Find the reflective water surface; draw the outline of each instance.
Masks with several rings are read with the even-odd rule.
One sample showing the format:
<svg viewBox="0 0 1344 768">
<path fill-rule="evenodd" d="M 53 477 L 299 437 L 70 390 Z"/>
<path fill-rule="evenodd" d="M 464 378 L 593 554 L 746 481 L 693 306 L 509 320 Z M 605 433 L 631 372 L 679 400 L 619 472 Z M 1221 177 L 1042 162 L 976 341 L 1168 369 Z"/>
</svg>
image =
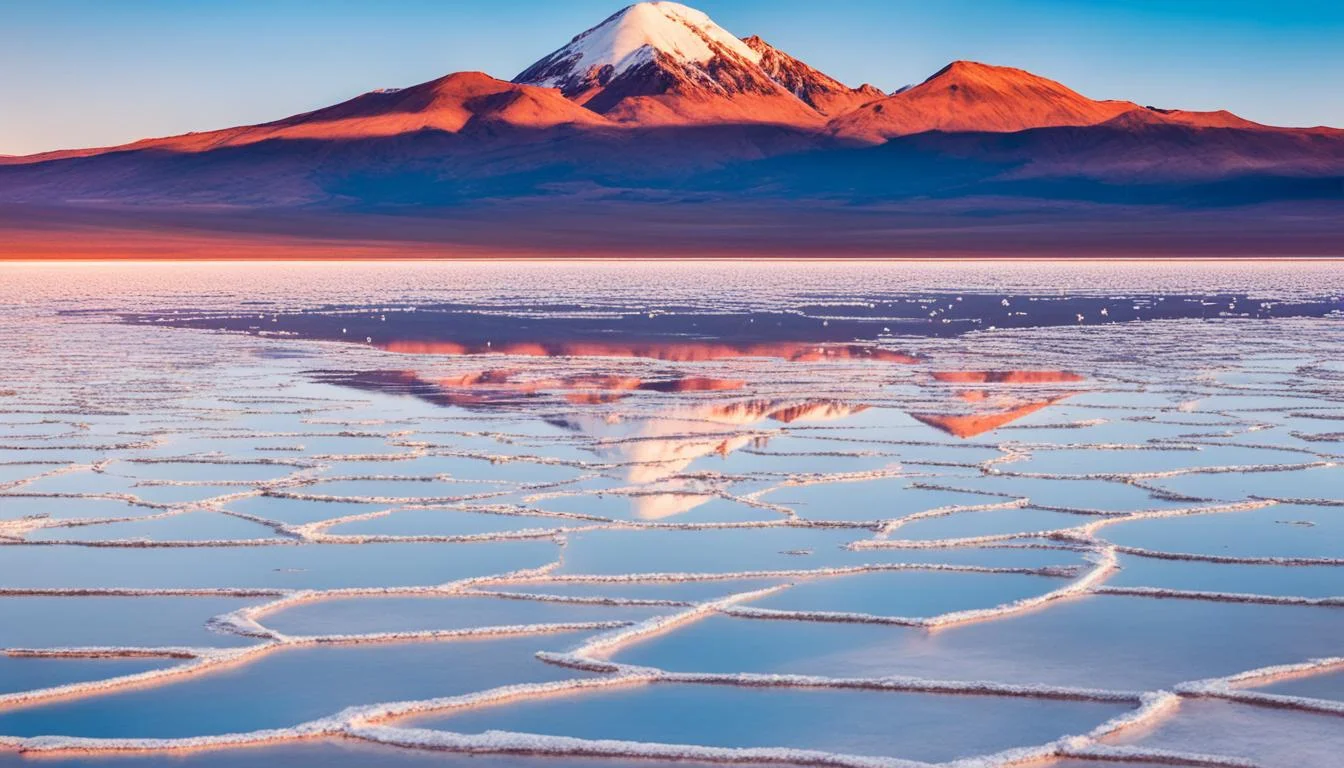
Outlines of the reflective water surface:
<svg viewBox="0 0 1344 768">
<path fill-rule="evenodd" d="M 0 766 L 515 765 L 562 768 L 700 763 L 1095 768 L 1106 764 L 1328 766 L 1344 751 L 1344 535 L 1344 272 L 1328 262 L 1272 264 L 447 263 L 0 265 Z"/>
</svg>

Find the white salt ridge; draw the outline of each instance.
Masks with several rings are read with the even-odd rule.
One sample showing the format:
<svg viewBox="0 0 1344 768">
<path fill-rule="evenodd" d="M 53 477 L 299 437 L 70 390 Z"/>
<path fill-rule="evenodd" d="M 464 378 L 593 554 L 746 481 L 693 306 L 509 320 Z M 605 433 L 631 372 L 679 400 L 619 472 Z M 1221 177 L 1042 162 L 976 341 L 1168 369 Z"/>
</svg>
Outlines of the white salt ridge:
<svg viewBox="0 0 1344 768">
<path fill-rule="evenodd" d="M 281 588 L 252 587 L 240 588 L 223 587 L 219 588 L 121 588 L 75 587 L 71 588 L 53 587 L 0 587 L 0 597 L 44 596 L 59 597 L 133 597 L 170 596 L 231 597 L 280 597 L 292 594 L 293 590 Z"/>
<path fill-rule="evenodd" d="M 422 504 L 336 517 L 286 528 L 302 540 L 318 543 L 438 542 L 445 543 L 483 541 L 499 541 L 521 539 L 555 538 L 564 534 L 594 530 L 602 526 L 590 525 L 558 526 L 554 528 L 530 528 L 471 534 L 329 534 L 326 529 L 340 525 L 388 517 L 403 509 L 432 509 L 436 507 Z M 520 508 L 516 510 L 452 507 L 443 507 L 466 512 L 522 517 L 553 517 L 557 519 L 577 520 L 575 516 L 556 513 L 543 513 L 533 514 Z"/>
<path fill-rule="evenodd" d="M 965 512 L 993 511 L 1011 509 L 1018 509 L 1028 506 L 1029 498 L 1023 497 L 1000 502 L 968 505 L 949 505 L 913 513 L 887 522 L 879 532 L 883 535 L 890 535 L 906 524 L 920 520 L 947 516 Z"/>
<path fill-rule="evenodd" d="M 277 538 L 258 538 L 254 539 L 221 539 L 173 540 L 125 539 L 92 540 L 72 539 L 25 540 L 21 543 L 26 546 L 63 546 L 93 548 L 160 549 L 165 548 L 209 548 L 230 547 L 237 548 L 260 547 L 298 546 L 301 542 Z"/>
<path fill-rule="evenodd" d="M 92 465 L 68 465 L 30 476 L 6 482 L 0 482 L 0 491 L 9 491 L 32 483 L 40 480 L 92 469 Z M 6 463 L 11 466 L 14 463 Z"/>
<path fill-rule="evenodd" d="M 1183 590 L 1151 587 L 1128 587 L 1101 586 L 1093 588 L 1094 592 L 1102 594 L 1177 599 L 1192 599 L 1231 603 L 1333 607 L 1344 607 L 1344 596 L 1316 598 L 1293 596 L 1281 596 L 1210 591 Z"/>
<path fill-rule="evenodd" d="M 695 604 L 689 601 L 665 599 L 630 598 L 599 596 L 556 595 L 551 594 L 501 591 L 491 590 L 471 589 L 463 591 L 463 594 L 504 599 L 575 604 L 635 607 L 689 607 Z"/>
<path fill-rule="evenodd" d="M 266 495 L 281 498 L 313 501 L 385 504 L 391 505 L 430 504 L 447 504 L 494 498 L 518 491 L 556 486 L 563 483 L 547 483 L 523 484 L 500 480 L 481 481 L 444 475 L 423 476 L 373 475 L 318 477 L 304 482 L 300 485 L 283 487 L 273 484 L 267 488 Z M 369 496 L 307 493 L 289 488 L 301 488 L 320 483 L 366 481 L 377 482 L 428 483 L 450 486 L 454 484 L 498 486 L 497 490 L 466 493 L 452 496 L 422 497 Z"/>
<path fill-rule="evenodd" d="M 1277 556 L 1229 556 L 1188 553 L 1175 553 L 1128 546 L 1115 546 L 1116 551 L 1127 554 L 1156 559 L 1233 564 L 1290 566 L 1344 566 L 1344 558 Z"/>
<path fill-rule="evenodd" d="M 1093 760 L 1121 765 L 1128 763 L 1150 763 L 1189 766 L 1193 768 L 1264 768 L 1261 764 L 1247 759 L 1187 752 L 1139 747 L 1116 746 L 1097 744 L 1088 744 L 1083 746 L 1073 747 L 1061 752 L 1062 756 Z"/>
<path fill-rule="evenodd" d="M 240 663 L 268 650 L 278 644 L 272 643 L 234 649 L 202 649 L 183 664 L 123 676 L 0 695 L 0 707 L 13 707 L 26 706 L 49 700 L 95 695 L 120 689 L 152 685 L 195 674 L 227 664 Z M 106 649 L 109 657 L 115 655 L 114 649 Z M 132 656 L 142 649 L 129 649 Z M 60 649 L 47 649 L 54 653 L 59 653 Z"/>
<path fill-rule="evenodd" d="M 1031 531 L 942 539 L 876 539 L 862 540 L 850 543 L 847 547 L 852 550 L 925 550 L 948 549 L 971 547 L 986 547 L 1024 539 L 1052 538 L 1076 529 L 1061 528 L 1038 531 Z M 1030 547 L 1042 549 L 1079 550 L 1087 547 L 1070 547 L 1066 545 L 1053 545 L 1037 544 Z"/>
<path fill-rule="evenodd" d="M 405 642 L 411 641 L 418 642 L 450 640 L 470 638 L 548 634 L 595 630 L 607 630 L 628 627 L 632 623 L 628 621 L 591 621 L 587 622 L 570 622 L 517 625 L 502 625 L 453 629 L 350 634 L 310 635 L 280 635 L 285 645 L 358 645 Z"/>
<path fill-rule="evenodd" d="M 904 676 L 892 676 L 865 678 L 836 678 L 804 675 L 739 673 L 723 674 L 671 672 L 659 671 L 656 679 L 660 682 L 690 684 L 737 685 L 747 687 L 788 688 L 822 688 L 842 690 L 877 690 L 966 695 L 985 695 L 1062 700 L 1140 704 L 1146 694 L 1139 692 L 1062 686 L 1005 684 L 988 681 L 946 681 Z M 640 674 L 644 668 L 629 667 L 633 674 Z"/>
<path fill-rule="evenodd" d="M 236 630 L 240 634 L 256 637 L 265 634 L 270 640 L 257 645 L 234 649 L 109 647 L 103 648 L 6 649 L 5 653 L 12 656 L 38 658 L 170 658 L 191 660 L 185 664 L 118 677 L 0 695 L 0 707 L 26 706 L 49 699 L 92 695 L 130 687 L 137 687 L 195 674 L 220 666 L 248 661 L 283 648 L 325 645 L 358 645 L 409 642 L 428 642 L 625 628 L 631 626 L 629 621 L 582 622 L 476 627 L 462 629 L 334 635 L 293 636 L 276 633 L 248 620 L 235 617 L 215 623 L 216 628 Z"/>
<path fill-rule="evenodd" d="M 1344 668 L 1344 657 L 1327 657 L 1296 664 L 1278 665 L 1251 670 L 1225 677 L 1182 683 L 1174 688 L 1177 692 L 1185 696 L 1223 699 L 1249 705 L 1296 710 L 1321 714 L 1344 716 L 1344 701 L 1267 693 L 1243 688 L 1248 685 L 1266 685 L 1278 680 L 1337 671 Z"/>
<path fill-rule="evenodd" d="M 69 499 L 83 499 L 121 501 L 129 504 L 146 508 L 168 510 L 174 509 L 176 505 L 147 501 L 127 493 L 93 493 L 71 492 L 28 492 L 6 493 L 5 496 L 20 498 Z"/>
<path fill-rule="evenodd" d="M 593 638 L 571 652 L 563 654 L 538 654 L 539 658 L 560 664 L 572 660 L 582 664 L 588 663 L 593 655 L 612 651 L 630 642 L 664 632 L 679 625 L 698 620 L 726 606 L 775 593 L 786 587 L 775 586 L 758 590 L 730 595 L 716 600 L 694 605 L 683 612 L 662 616 L 655 616 L 622 629 Z"/>
<path fill-rule="evenodd" d="M 1114 551 L 1107 548 L 1091 556 L 1094 563 L 1093 568 L 1065 587 L 1039 595 L 1025 598 L 988 608 L 952 612 L 931 617 L 909 617 L 887 616 L 856 612 L 805 611 L 773 609 L 726 604 L 717 608 L 719 612 L 745 618 L 820 621 L 846 623 L 884 624 L 935 629 L 990 620 L 1035 609 L 1049 602 L 1089 594 L 1118 568 Z M 1037 569 L 1037 575 L 1064 575 L 1056 570 Z"/>
<path fill-rule="evenodd" d="M 1311 506 L 1334 507 L 1344 507 L 1344 499 L 1336 498 L 1315 498 L 1307 497 L 1303 498 L 1293 497 L 1275 497 L 1277 501 L 1284 504 L 1291 504 Z"/>
<path fill-rule="evenodd" d="M 26 658 L 74 658 L 97 659 L 122 658 L 160 658 L 193 659 L 210 655 L 216 649 L 208 648 L 176 647 L 67 647 L 65 648 L 43 648 L 39 649 L 13 648 L 4 649 L 3 653 L 8 656 Z"/>
<path fill-rule="evenodd" d="M 421 729 L 406 729 L 366 725 L 351 728 L 347 732 L 350 736 L 380 743 L 422 749 L 447 751 L 470 754 L 542 755 L 584 757 L 622 757 L 653 760 L 679 760 L 725 764 L 776 764 L 830 766 L 838 768 L 930 768 L 929 763 L 893 758 L 872 757 L 790 748 L 735 748 L 609 740 L 589 740 L 566 737 L 494 731 L 471 735 Z"/>
<path fill-rule="evenodd" d="M 1062 577 L 1076 575 L 1076 569 L 1071 566 L 1046 566 L 1037 568 L 1004 566 L 987 566 L 916 562 L 912 563 L 880 563 L 845 566 L 822 567 L 810 569 L 786 569 L 707 573 L 701 572 L 654 572 L 623 574 L 558 574 L 547 577 L 545 581 L 580 583 L 662 583 L 724 581 L 803 577 L 837 576 L 871 572 L 913 571 L 942 571 L 976 573 L 1017 574 Z"/>
</svg>

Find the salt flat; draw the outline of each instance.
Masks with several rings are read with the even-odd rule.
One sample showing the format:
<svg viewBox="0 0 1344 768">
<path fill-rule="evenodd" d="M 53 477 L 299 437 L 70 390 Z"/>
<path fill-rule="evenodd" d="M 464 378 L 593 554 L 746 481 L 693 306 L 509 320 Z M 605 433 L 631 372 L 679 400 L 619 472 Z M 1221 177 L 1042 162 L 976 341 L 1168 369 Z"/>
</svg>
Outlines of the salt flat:
<svg viewBox="0 0 1344 768">
<path fill-rule="evenodd" d="M 0 266 L 0 699 L 0 765 L 99 765 L 120 749 L 117 765 L 347 764 L 466 760 L 570 768 L 587 759 L 877 766 L 1086 766 L 1120 757 L 1138 765 L 1326 765 L 1338 747 L 1344 564 L 1338 537 L 1344 455 L 1344 281 L 1330 264 L 987 265 L 563 263 L 179 265 L 130 263 Z M 1170 302 L 1162 320 L 1109 321 L 1102 308 Z M 1256 311 L 1211 313 L 1201 296 L 1231 295 Z M 1004 306 L 1026 315 L 995 327 Z"/>
</svg>

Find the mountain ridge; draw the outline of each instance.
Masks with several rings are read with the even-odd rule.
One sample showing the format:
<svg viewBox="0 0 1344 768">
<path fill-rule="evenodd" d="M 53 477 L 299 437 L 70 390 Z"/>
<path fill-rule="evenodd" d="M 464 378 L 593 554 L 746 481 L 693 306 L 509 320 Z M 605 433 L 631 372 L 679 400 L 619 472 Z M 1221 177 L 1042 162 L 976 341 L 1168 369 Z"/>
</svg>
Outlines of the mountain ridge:
<svg viewBox="0 0 1344 768">
<path fill-rule="evenodd" d="M 1143 106 L 1131 101 L 1091 99 L 1053 80 L 1019 69 L 958 60 L 917 84 L 889 94 L 867 85 L 851 87 L 755 36 L 737 38 L 701 13 L 676 3 L 658 2 L 627 6 L 507 81 L 479 72 L 454 73 L 402 89 L 381 90 L 271 122 L 133 142 L 126 145 L 0 158 L 0 206 L 36 206 L 45 212 L 96 207 L 256 211 L 259 217 L 299 209 L 336 218 L 420 209 L 448 219 L 471 207 L 520 206 L 498 238 L 544 243 L 523 230 L 571 229 L 569 247 L 611 240 L 603 229 L 640 223 L 602 221 L 605 209 L 652 219 L 655 208 L 677 207 L 697 213 L 678 225 L 703 230 L 683 242 L 711 243 L 747 226 L 764 247 L 779 247 L 782 228 L 766 223 L 816 209 L 839 221 L 905 221 L 905 211 L 934 210 L 948 239 L 973 216 L 1003 216 L 1031 227 L 1061 226 L 1078 236 L 1073 215 L 1088 217 L 1099 226 L 1125 205 L 1153 217 L 1299 200 L 1344 207 L 1344 130 L 1267 127 L 1224 111 L 1200 112 Z M 1288 221 L 1277 212 L 1235 214 L 1243 230 L 1260 216 L 1278 234 Z M 1325 230 L 1307 228 L 1317 244 Z M 976 248 L 993 241 L 976 234 Z M 838 243 L 846 233 L 827 229 Z M 1217 232 L 1201 219 L 1200 232 Z"/>
<path fill-rule="evenodd" d="M 887 94 L 868 84 L 850 87 L 754 36 L 737 38 L 699 11 L 669 0 L 654 0 L 627 6 L 506 82 L 481 72 L 457 72 L 408 87 L 373 90 L 334 105 L 259 124 L 139 140 L 127 144 L 0 157 L 0 163 L 16 164 L 137 150 L 203 151 L 274 139 L 347 139 L 389 136 L 428 130 L 457 133 L 473 122 L 493 122 L 530 128 L 570 125 L 598 129 L 683 125 L 776 124 L 869 144 L 921 133 L 1012 133 L 1036 128 L 1101 125 L 1141 127 L 1164 124 L 1344 136 L 1344 129 L 1275 127 L 1252 122 L 1226 111 L 1201 112 L 1143 106 L 1131 101 L 1090 99 L 1057 82 L 1020 69 L 956 59 L 918 84 Z"/>
</svg>

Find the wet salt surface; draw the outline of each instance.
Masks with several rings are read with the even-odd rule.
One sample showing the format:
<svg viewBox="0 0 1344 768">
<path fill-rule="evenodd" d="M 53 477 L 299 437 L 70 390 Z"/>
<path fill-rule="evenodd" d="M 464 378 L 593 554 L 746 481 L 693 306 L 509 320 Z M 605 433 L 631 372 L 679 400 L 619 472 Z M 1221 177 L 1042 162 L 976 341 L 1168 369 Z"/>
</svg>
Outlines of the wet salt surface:
<svg viewBox="0 0 1344 768">
<path fill-rule="evenodd" d="M 1123 569 L 1108 583 L 1116 587 L 1150 587 L 1197 591 L 1221 591 L 1237 593 L 1324 598 L 1344 596 L 1344 570 L 1338 566 L 1307 565 L 1288 567 L 1264 564 L 1216 563 L 1125 557 L 1121 561 Z"/>
<path fill-rule="evenodd" d="M 464 693 L 493 686 L 558 679 L 576 675 L 531 658 L 539 638 L 511 638 L 507 639 L 281 650 L 243 666 L 221 669 L 210 674 L 157 686 L 9 711 L 0 711 L 0 726 L 6 734 L 142 738 L 180 737 L 259 730 L 296 725 L 368 700 L 387 701 Z M 541 648 L 550 643 L 564 644 L 566 637 L 540 638 Z"/>
<path fill-rule="evenodd" d="M 617 661 L 679 671 L 822 675 L 845 678 L 905 675 L 924 678 L 1136 690 L 1161 689 L 1186 680 L 1220 677 L 1245 670 L 1337 654 L 1337 633 L 1344 631 L 1344 618 L 1336 608 L 1250 605 L 1113 596 L 1095 596 L 1008 618 L 929 632 L 909 627 L 799 621 L 794 622 L 717 616 L 623 649 L 614 656 Z M 1246 632 L 1245 626 L 1273 627 L 1273 632 Z"/>
<path fill-rule="evenodd" d="M 0 627 L 0 648 L 55 648 L 77 646 L 235 646 L 255 643 L 254 639 L 209 630 L 206 623 L 212 617 L 266 601 L 262 598 L 247 598 L 192 596 L 55 596 L 0 596 L 0 611 L 6 619 Z"/>
<path fill-rule="evenodd" d="M 673 612 L 675 608 L 663 606 L 622 606 L 560 603 L 534 600 L 459 596 L 334 600 L 303 604 L 265 618 L 266 625 L 281 632 L 297 635 L 320 635 L 411 631 L 578 622 L 636 621 Z"/>
<path fill-rule="evenodd" d="M 36 764 L 53 768 L 233 768 L 263 764 L 302 768 L 366 768 L 376 765 L 403 768 L 684 768 L 689 765 L 711 765 L 707 763 L 634 759 L 531 757 L 524 755 L 472 755 L 394 748 L 353 740 L 292 742 L 271 747 L 230 750 L 160 753 L 45 755 L 38 759 L 21 757 L 19 753 L 0 750 L 0 766 L 7 768 L 27 768 Z"/>
<path fill-rule="evenodd" d="M 944 696 L 880 691 L 768 690 L 738 687 L 659 684 L 533 701 L 500 709 L 485 708 L 447 717 L 413 721 L 414 726 L 474 733 L 497 729 L 596 739 L 614 739 L 664 743 L 694 743 L 726 747 L 784 746 L 862 755 L 891 755 L 925 761 L 941 761 L 1049 741 L 1067 733 L 1086 731 L 1125 709 L 1119 705 L 986 697 Z"/>
<path fill-rule="evenodd" d="M 448 558 L 442 549 L 431 544 L 293 545 L 178 547 L 93 547 L 66 545 L 8 547 L 0 564 L 0 589 L 62 589 L 83 590 L 104 588 L 149 589 L 297 588 L 301 589 L 432 585 L 454 580 L 543 565 L 554 559 L 555 545 L 547 541 L 465 543 Z"/>
<path fill-rule="evenodd" d="M 89 542 L 127 540 L 150 541 L 239 540 L 280 540 L 276 532 L 272 529 L 254 522 L 215 512 L 203 511 L 189 511 L 146 520 L 86 525 L 75 527 L 56 527 L 37 530 L 28 535 L 27 541 L 84 541 Z"/>
<path fill-rule="evenodd" d="M 330 266 L 10 265 L 0 284 L 0 355 L 26 361 L 0 373 L 0 765 L 325 764 L 622 765 L 633 759 L 903 766 L 902 759 L 1096 768 L 1102 756 L 1146 764 L 1328 764 L 1338 710 L 1344 555 L 1336 546 L 1344 449 L 1343 284 L 1329 265 L 1082 267 L 695 266 L 363 265 Z M 1325 658 L 1311 668 L 1252 670 Z M 119 757 L 98 749 L 150 749 Z"/>
<path fill-rule="evenodd" d="M 1344 671 L 1315 675 L 1285 680 L 1256 688 L 1261 692 L 1294 696 L 1301 696 L 1344 701 Z"/>
<path fill-rule="evenodd" d="M 802 519 L 817 521 L 886 521 L 933 509 L 956 506 L 973 506 L 1004 501 L 1000 498 L 985 495 L 911 487 L 909 480 L 898 478 L 846 483 L 822 483 L 800 487 L 786 486 L 763 496 L 764 501 L 790 508 Z"/>
<path fill-rule="evenodd" d="M 1116 544 L 1168 551 L 1196 553 L 1223 556 L 1282 557 L 1321 557 L 1344 558 L 1344 516 L 1338 508 L 1284 504 L 1243 512 L 1162 519 L 1151 519 L 1118 524 L 1106 529 L 1105 537 Z"/>
<path fill-rule="evenodd" d="M 0 657 L 0 696 L 28 690 L 109 678 L 167 667 L 173 662 L 159 659 L 80 659 L 70 660 Z"/>
<path fill-rule="evenodd" d="M 335 524 L 325 529 L 330 534 L 352 536 L 375 535 L 402 536 L 432 535 L 451 536 L 470 536 L 499 533 L 555 530 L 568 526 L 581 525 L 583 521 L 569 519 L 518 514 L 494 514 L 455 509 L 398 509 L 385 515 Z"/>
<path fill-rule="evenodd" d="M 1156 749 L 1178 749 L 1212 755 L 1247 758 L 1266 768 L 1295 768 L 1299 766 L 1328 766 L 1337 763 L 1344 750 L 1344 733 L 1337 716 L 1308 714 L 1215 701 L 1197 701 L 1184 704 L 1175 716 L 1144 736 L 1114 740 L 1119 743 L 1135 744 Z"/>
<path fill-rule="evenodd" d="M 1061 585 L 1054 579 L 1030 575 L 906 571 L 902 572 L 870 573 L 800 581 L 793 588 L 750 602 L 751 606 L 778 610 L 843 612 L 902 617 L 928 617 L 950 612 L 995 606 L 1053 590 Z"/>
<path fill-rule="evenodd" d="M 565 561 L 559 573 L 617 575 L 624 574 L 761 572 L 853 568 L 869 565 L 926 564 L 947 564 L 989 568 L 1019 568 L 1034 569 L 1054 565 L 1072 565 L 1082 561 L 1078 553 L 1072 551 L 995 548 L 958 548 L 943 550 L 851 550 L 845 545 L 871 535 L 866 530 L 775 527 L 708 530 L 596 530 L 572 535 L 565 551 Z"/>
<path fill-rule="evenodd" d="M 564 513 L 627 521 L 671 519 L 680 522 L 705 523 L 724 523 L 781 520 L 781 512 L 754 506 L 708 494 L 678 491 L 673 493 L 592 493 L 542 496 L 536 495 L 519 500 L 523 505 L 543 511 Z"/>
</svg>

